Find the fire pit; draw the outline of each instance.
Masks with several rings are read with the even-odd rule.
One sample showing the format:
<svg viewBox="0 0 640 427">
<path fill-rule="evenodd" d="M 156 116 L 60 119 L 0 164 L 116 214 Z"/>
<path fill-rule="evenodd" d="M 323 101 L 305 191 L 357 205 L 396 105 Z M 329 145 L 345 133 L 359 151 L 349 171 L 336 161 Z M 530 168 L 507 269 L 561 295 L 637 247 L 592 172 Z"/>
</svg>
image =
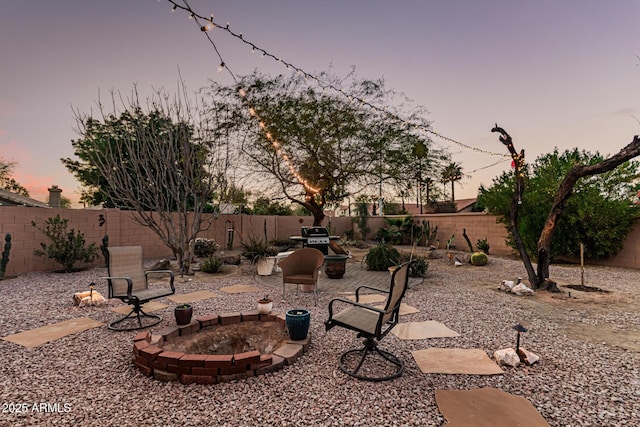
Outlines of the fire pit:
<svg viewBox="0 0 640 427">
<path fill-rule="evenodd" d="M 134 364 L 143 374 L 162 381 L 179 381 L 184 384 L 196 383 L 209 384 L 232 381 L 279 370 L 286 364 L 293 364 L 306 350 L 310 342 L 310 336 L 300 341 L 290 341 L 285 330 L 285 315 L 260 314 L 256 311 L 243 313 L 226 313 L 200 317 L 188 325 L 164 328 L 154 333 L 140 332 L 134 338 Z"/>
</svg>

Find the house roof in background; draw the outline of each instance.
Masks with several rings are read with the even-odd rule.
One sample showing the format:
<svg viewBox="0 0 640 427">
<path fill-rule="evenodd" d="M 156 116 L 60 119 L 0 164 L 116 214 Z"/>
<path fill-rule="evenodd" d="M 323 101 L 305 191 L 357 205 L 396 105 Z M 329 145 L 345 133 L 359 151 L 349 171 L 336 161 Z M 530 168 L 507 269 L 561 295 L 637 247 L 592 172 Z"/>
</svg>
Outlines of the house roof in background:
<svg viewBox="0 0 640 427">
<path fill-rule="evenodd" d="M 49 208 L 50 206 L 46 203 L 18 194 L 9 191 L 4 189 L 0 189 L 0 205 L 11 206 L 19 206 L 38 207 Z"/>
<path fill-rule="evenodd" d="M 456 212 L 461 212 L 466 210 L 470 210 L 474 204 L 476 202 L 477 198 L 469 198 L 467 199 L 460 199 L 455 201 L 456 205 Z"/>
</svg>

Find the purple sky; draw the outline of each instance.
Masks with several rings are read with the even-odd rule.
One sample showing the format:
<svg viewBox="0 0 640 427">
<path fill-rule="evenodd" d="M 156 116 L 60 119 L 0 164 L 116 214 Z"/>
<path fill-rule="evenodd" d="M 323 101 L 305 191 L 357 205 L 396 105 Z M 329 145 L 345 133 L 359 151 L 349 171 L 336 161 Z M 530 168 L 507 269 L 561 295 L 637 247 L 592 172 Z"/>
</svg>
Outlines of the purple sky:
<svg viewBox="0 0 640 427">
<path fill-rule="evenodd" d="M 435 131 L 470 146 L 499 153 L 507 152 L 490 130 L 496 122 L 512 135 L 517 149 L 525 148 L 528 161 L 557 147 L 562 150 L 577 147 L 610 155 L 629 143 L 640 130 L 640 34 L 640 2 L 636 0 L 539 0 L 533 1 L 493 0 L 385 0 L 296 0 L 190 0 L 193 9 L 244 34 L 244 38 L 310 73 L 318 72 L 331 66 L 342 75 L 354 64 L 360 77 L 384 78 L 388 86 L 403 93 L 427 109 Z M 0 157 L 18 162 L 14 176 L 36 199 L 45 200 L 47 187 L 57 183 L 66 197 L 76 200 L 79 185 L 58 159 L 72 155 L 71 139 L 75 139 L 73 107 L 86 114 L 94 109 L 99 92 L 105 100 L 112 89 L 128 95 L 134 82 L 145 95 L 155 86 L 175 91 L 179 69 L 190 91 L 196 91 L 213 78 L 227 84 L 230 78 L 216 71 L 219 61 L 208 41 L 183 12 L 173 12 L 166 0 L 23 0 L 3 2 L 0 15 Z M 434 142 L 449 149 L 468 175 L 455 190 L 457 198 L 474 197 L 480 184 L 490 185 L 492 178 L 509 168 L 510 162 L 479 170 L 501 159 L 459 147 L 435 138 Z M 272 74 L 288 72 L 281 64 L 255 53 L 222 31 L 211 33 L 231 71 L 242 76 L 255 69 Z"/>
</svg>

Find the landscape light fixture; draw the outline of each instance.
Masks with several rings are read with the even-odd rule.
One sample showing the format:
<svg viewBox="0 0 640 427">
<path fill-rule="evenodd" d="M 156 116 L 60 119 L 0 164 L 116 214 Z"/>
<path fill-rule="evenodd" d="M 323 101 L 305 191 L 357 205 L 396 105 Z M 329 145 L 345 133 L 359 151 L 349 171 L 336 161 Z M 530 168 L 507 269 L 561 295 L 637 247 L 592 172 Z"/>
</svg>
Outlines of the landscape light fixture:
<svg viewBox="0 0 640 427">
<path fill-rule="evenodd" d="M 517 354 L 519 349 L 520 343 L 520 334 L 528 331 L 528 329 L 524 327 L 524 326 L 520 324 L 517 324 L 511 328 L 517 331 L 517 337 L 516 352 Z"/>
</svg>

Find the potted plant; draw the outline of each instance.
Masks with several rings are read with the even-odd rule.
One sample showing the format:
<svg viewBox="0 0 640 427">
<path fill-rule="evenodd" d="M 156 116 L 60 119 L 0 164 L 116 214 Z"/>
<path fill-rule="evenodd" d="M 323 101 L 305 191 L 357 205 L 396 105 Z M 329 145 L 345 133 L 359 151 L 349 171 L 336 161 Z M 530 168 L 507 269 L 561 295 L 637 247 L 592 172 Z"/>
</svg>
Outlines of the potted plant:
<svg viewBox="0 0 640 427">
<path fill-rule="evenodd" d="M 251 263 L 256 265 L 258 274 L 261 275 L 270 275 L 273 271 L 278 250 L 273 246 L 268 244 L 266 240 L 262 240 L 251 238 L 248 243 L 242 243 L 242 256 L 248 259 Z"/>
<path fill-rule="evenodd" d="M 258 312 L 261 314 L 266 314 L 270 313 L 273 307 L 273 301 L 268 297 L 270 296 L 266 295 L 263 298 L 258 301 Z"/>
<path fill-rule="evenodd" d="M 192 316 L 193 312 L 193 307 L 189 304 L 182 304 L 175 307 L 174 312 L 175 317 L 177 325 L 188 325 L 191 321 Z"/>
</svg>

